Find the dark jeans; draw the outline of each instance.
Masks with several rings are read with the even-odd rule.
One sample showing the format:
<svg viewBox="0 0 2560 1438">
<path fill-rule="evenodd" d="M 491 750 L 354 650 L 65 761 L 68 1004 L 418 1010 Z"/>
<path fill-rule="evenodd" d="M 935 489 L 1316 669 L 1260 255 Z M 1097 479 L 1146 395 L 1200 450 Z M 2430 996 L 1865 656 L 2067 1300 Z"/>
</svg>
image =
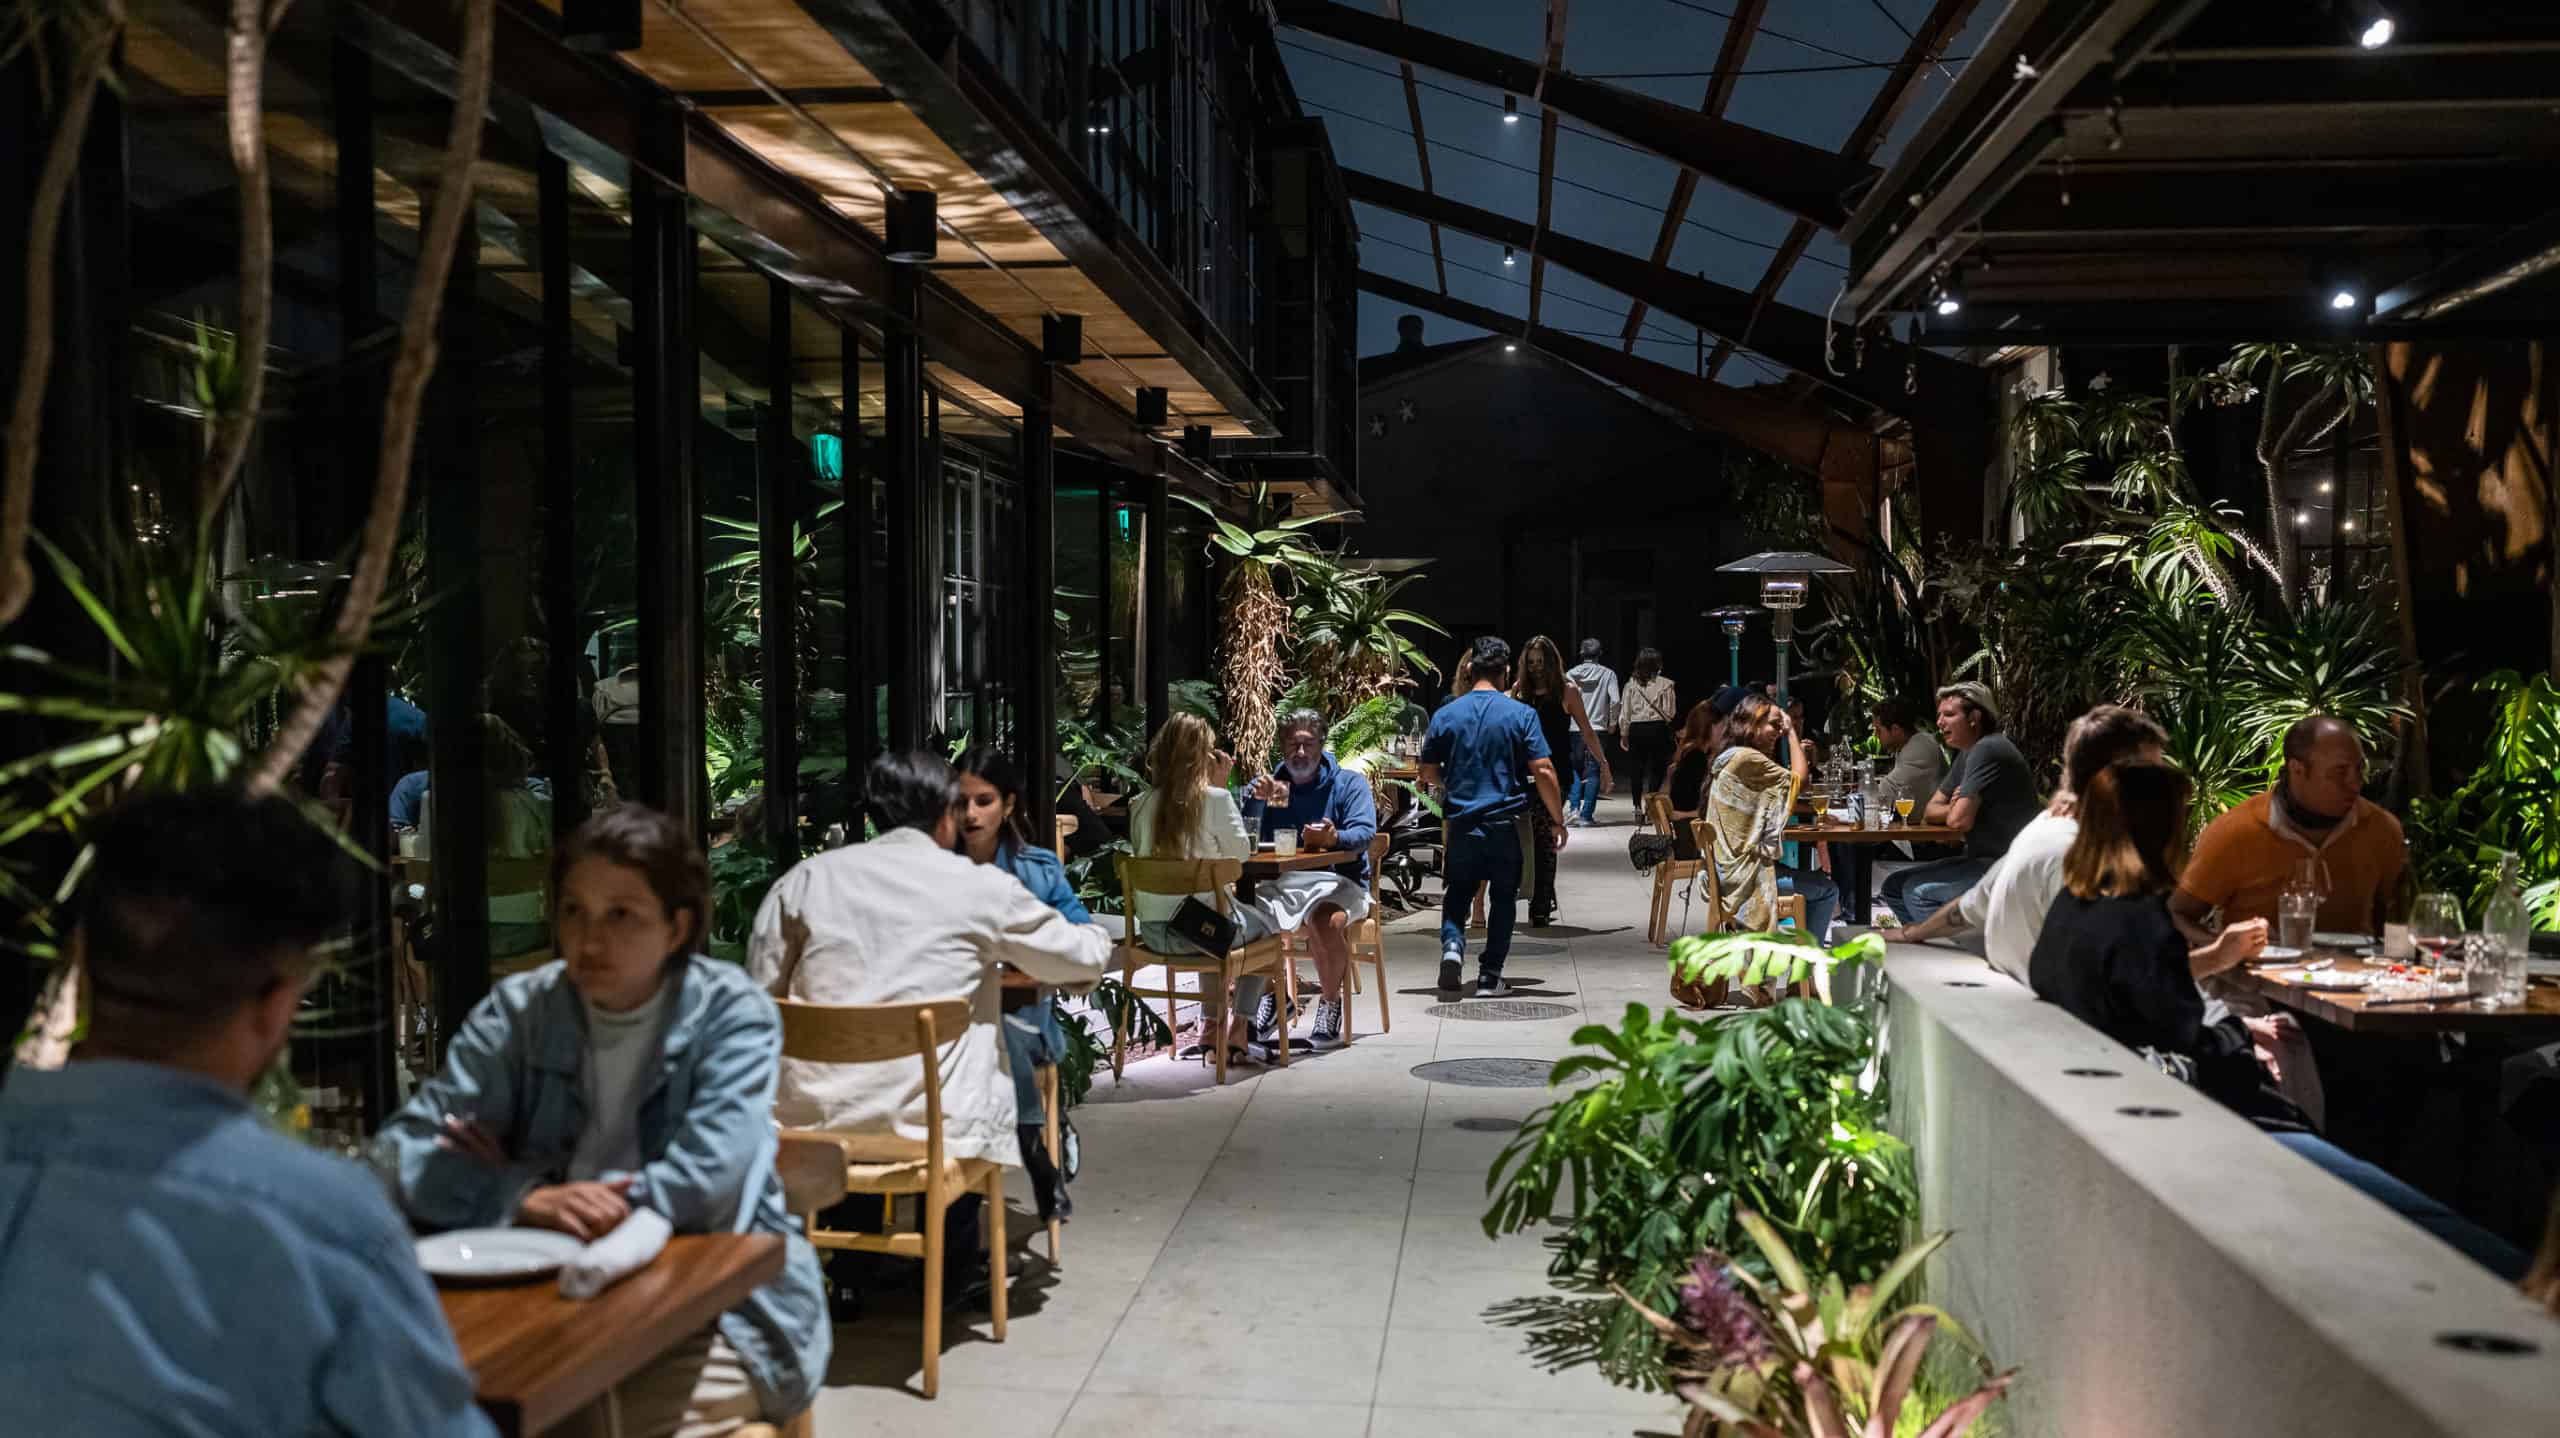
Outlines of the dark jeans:
<svg viewBox="0 0 2560 1438">
<path fill-rule="evenodd" d="M 1634 794 L 1640 806 L 1644 795 L 1661 789 L 1667 781 L 1674 746 L 1671 726 L 1663 721 L 1631 724 L 1628 730 L 1627 747 L 1635 789 Z"/>
<path fill-rule="evenodd" d="M 2275 1141 L 2432 1234 L 2508 1282 L 2520 1281 L 2528 1266 L 2527 1256 L 2508 1242 L 2458 1216 L 2451 1209 L 2372 1164 L 2348 1154 L 2326 1140 L 2309 1133 L 2278 1132 L 2271 1135 Z"/>
<path fill-rule="evenodd" d="M 1806 934 L 1817 944 L 1824 942 L 1839 902 L 1838 890 L 1831 877 L 1816 870 L 1794 868 L 1781 865 L 1778 870 L 1780 892 L 1797 894 L 1803 898 L 1806 917 Z"/>
<path fill-rule="evenodd" d="M 1872 878 L 1876 844 L 1835 843 L 1829 845 L 1832 874 L 1840 891 L 1846 921 L 1854 925 L 1868 925 L 1871 921 Z"/>
<path fill-rule="evenodd" d="M 1529 810 L 1532 823 L 1533 861 L 1533 880 L 1529 908 L 1532 924 L 1543 924 L 1552 918 L 1557 906 L 1556 880 L 1558 855 L 1554 846 L 1554 826 L 1542 804 L 1533 799 Z"/>
<path fill-rule="evenodd" d="M 1445 848 L 1441 936 L 1442 954 L 1463 959 L 1466 921 L 1479 885 L 1488 886 L 1487 938 L 1478 963 L 1481 974 L 1497 976 L 1502 972 L 1515 924 L 1521 862 L 1518 833 L 1507 818 L 1480 829 L 1451 830 Z"/>
<path fill-rule="evenodd" d="M 1902 926 L 1914 925 L 1962 895 L 1990 869 L 1992 860 L 1958 857 L 1910 866 L 1888 876 L 1883 885 L 1882 898 Z"/>
</svg>

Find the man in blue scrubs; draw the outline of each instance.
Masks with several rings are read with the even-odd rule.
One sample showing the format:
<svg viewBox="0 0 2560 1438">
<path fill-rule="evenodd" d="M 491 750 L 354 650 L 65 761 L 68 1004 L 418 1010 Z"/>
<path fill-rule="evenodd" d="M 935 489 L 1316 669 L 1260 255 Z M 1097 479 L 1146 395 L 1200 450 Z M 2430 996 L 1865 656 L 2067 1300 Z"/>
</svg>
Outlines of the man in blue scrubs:
<svg viewBox="0 0 2560 1438">
<path fill-rule="evenodd" d="M 99 826 L 74 940 L 91 999 L 88 1035 L 61 1071 L 14 1070 L 0 1093 L 0 1386 L 0 1433 L 117 1437 L 170 1434 L 492 1436 L 405 1224 L 370 1172 L 270 1131 L 245 1098 L 282 1049 L 322 944 L 347 931 L 359 877 L 331 840 L 281 797 L 253 801 L 222 791 L 137 798 Z"/>
<path fill-rule="evenodd" d="M 1515 904 L 1532 841 L 1528 805 L 1542 802 L 1551 820 L 1554 846 L 1563 849 L 1569 831 L 1563 821 L 1561 787 L 1534 709 L 1504 694 L 1512 669 L 1511 647 L 1497 636 L 1477 637 L 1470 651 L 1474 688 L 1440 707 L 1426 735 L 1420 766 L 1422 784 L 1442 791 L 1445 854 L 1440 990 L 1456 992 L 1463 982 L 1464 935 L 1469 909 L 1479 885 L 1489 887 L 1487 940 L 1479 960 L 1478 997 L 1494 997 L 1509 992 L 1501 977 L 1516 917 Z"/>
</svg>

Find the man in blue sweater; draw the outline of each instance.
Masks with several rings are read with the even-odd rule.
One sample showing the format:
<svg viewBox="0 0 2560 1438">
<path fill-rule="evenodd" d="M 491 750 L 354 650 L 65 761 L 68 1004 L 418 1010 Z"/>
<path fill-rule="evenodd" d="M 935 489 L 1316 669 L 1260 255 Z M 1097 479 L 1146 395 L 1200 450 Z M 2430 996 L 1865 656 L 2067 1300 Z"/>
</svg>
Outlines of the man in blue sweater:
<svg viewBox="0 0 2560 1438">
<path fill-rule="evenodd" d="M 1345 860 L 1331 869 L 1291 873 L 1257 887 L 1256 901 L 1279 932 L 1306 927 L 1320 978 L 1321 992 L 1310 1037 L 1316 1048 L 1331 1048 L 1342 1042 L 1349 954 L 1347 927 L 1368 914 L 1369 849 L 1376 830 L 1374 795 L 1364 775 L 1342 767 L 1325 749 L 1327 725 L 1322 713 L 1302 708 L 1282 717 L 1279 730 L 1284 762 L 1246 787 L 1245 814 L 1265 843 L 1282 830 L 1297 830 L 1301 852 L 1340 851 Z M 1267 992 L 1254 1015 L 1254 1039 L 1260 1043 L 1281 1043 L 1277 997 Z"/>
</svg>

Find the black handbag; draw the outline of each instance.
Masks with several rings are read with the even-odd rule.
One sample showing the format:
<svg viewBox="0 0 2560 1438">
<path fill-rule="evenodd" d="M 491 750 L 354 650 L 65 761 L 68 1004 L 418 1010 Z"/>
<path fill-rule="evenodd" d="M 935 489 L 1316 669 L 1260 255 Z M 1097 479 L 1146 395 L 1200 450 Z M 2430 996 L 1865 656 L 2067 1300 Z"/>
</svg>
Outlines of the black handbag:
<svg viewBox="0 0 2560 1438">
<path fill-rule="evenodd" d="M 1670 835 L 1639 832 L 1630 836 L 1628 847 L 1628 856 L 1634 868 L 1641 874 L 1670 858 L 1675 843 Z"/>
<path fill-rule="evenodd" d="M 1237 920 L 1195 897 L 1186 897 L 1167 922 L 1167 928 L 1175 939 L 1211 957 L 1224 959 L 1233 947 L 1238 931 Z"/>
</svg>

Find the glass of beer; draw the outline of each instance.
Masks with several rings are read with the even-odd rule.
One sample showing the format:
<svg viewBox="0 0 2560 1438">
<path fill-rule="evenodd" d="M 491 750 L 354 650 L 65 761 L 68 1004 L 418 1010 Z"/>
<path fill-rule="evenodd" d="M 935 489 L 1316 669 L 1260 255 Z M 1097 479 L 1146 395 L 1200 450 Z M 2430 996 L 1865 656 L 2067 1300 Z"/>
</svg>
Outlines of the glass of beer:
<svg viewBox="0 0 2560 1438">
<path fill-rule="evenodd" d="M 1914 806 L 1914 799 L 1906 797 L 1897 797 L 1894 802 L 1894 810 L 1900 822 L 1907 825 Z"/>
</svg>

